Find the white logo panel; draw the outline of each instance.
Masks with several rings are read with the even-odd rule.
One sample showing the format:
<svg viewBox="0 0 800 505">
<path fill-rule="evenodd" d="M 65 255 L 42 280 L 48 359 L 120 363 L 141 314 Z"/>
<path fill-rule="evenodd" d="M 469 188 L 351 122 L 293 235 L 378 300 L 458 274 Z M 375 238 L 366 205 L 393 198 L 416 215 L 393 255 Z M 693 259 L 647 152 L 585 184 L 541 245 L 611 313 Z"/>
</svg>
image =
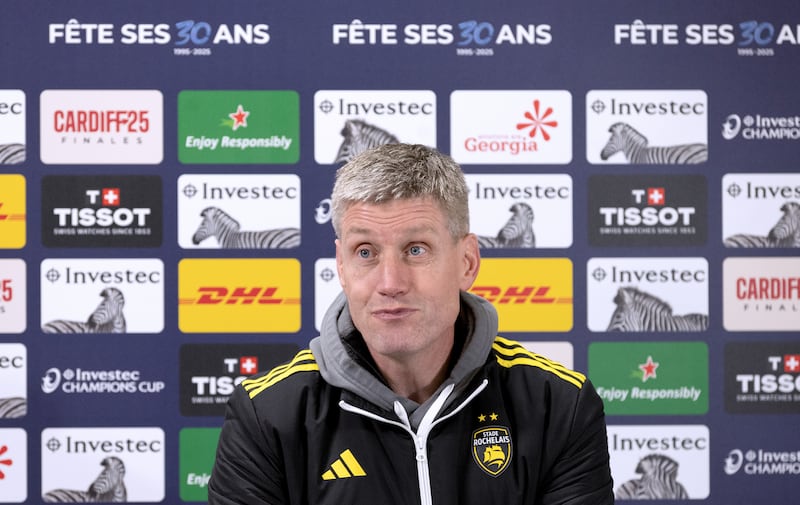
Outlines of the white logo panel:
<svg viewBox="0 0 800 505">
<path fill-rule="evenodd" d="M 722 179 L 722 239 L 725 246 L 732 248 L 755 248 L 800 247 L 800 188 L 800 173 L 761 173 L 744 173 L 742 174 L 725 174 Z"/>
<path fill-rule="evenodd" d="M 27 434 L 22 428 L 0 428 L 0 476 L 0 503 L 21 503 L 27 500 L 27 469 L 28 465 L 27 456 Z"/>
<path fill-rule="evenodd" d="M 723 324 L 726 330 L 733 331 L 800 331 L 800 257 L 786 258 L 771 257 L 757 258 L 738 258 L 728 257 L 723 262 Z"/>
<path fill-rule="evenodd" d="M 27 288 L 26 283 L 26 262 L 21 259 L 0 259 L 0 333 L 21 333 L 25 331 L 26 327 Z"/>
</svg>

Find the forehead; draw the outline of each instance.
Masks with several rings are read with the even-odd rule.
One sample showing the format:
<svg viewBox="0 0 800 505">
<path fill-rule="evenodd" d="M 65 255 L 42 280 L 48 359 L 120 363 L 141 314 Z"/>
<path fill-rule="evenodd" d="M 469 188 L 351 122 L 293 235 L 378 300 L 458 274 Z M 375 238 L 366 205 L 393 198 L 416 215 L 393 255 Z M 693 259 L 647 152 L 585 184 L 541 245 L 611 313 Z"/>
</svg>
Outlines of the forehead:
<svg viewBox="0 0 800 505">
<path fill-rule="evenodd" d="M 404 230 L 409 231 L 423 231 L 427 230 L 438 232 L 447 227 L 447 222 L 445 214 L 439 203 L 429 198 L 395 199 L 387 202 L 375 203 L 355 202 L 350 204 L 344 211 L 342 217 L 342 234 L 353 233 L 363 233 L 381 231 L 387 232 Z"/>
</svg>

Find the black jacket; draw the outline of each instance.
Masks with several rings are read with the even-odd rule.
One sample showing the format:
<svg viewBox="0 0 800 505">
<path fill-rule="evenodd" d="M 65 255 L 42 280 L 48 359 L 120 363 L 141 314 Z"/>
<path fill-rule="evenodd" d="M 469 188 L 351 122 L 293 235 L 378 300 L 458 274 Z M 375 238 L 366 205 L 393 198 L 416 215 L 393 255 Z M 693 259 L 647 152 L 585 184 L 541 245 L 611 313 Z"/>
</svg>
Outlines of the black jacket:
<svg viewBox="0 0 800 505">
<path fill-rule="evenodd" d="M 210 505 L 257 504 L 437 504 L 470 505 L 505 504 L 613 504 L 613 496 L 602 402 L 586 377 L 527 350 L 517 343 L 497 336 L 495 310 L 481 298 L 462 293 L 458 354 L 449 378 L 431 399 L 421 405 L 395 395 L 380 379 L 347 312 L 343 297 L 326 315 L 321 336 L 311 342 L 311 349 L 302 351 L 289 363 L 241 383 L 230 399 L 208 490 Z"/>
</svg>

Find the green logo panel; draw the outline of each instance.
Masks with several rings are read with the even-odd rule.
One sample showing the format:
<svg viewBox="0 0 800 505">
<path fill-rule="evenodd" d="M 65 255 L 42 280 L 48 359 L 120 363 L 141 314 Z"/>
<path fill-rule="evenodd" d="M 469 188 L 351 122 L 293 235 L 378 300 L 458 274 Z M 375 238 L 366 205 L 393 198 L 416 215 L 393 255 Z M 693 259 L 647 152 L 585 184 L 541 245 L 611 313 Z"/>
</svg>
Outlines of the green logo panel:
<svg viewBox="0 0 800 505">
<path fill-rule="evenodd" d="M 179 451 L 180 497 L 183 501 L 194 502 L 206 502 L 208 498 L 207 488 L 214 462 L 216 450 L 221 428 L 185 428 L 180 431 L 179 438 Z"/>
<path fill-rule="evenodd" d="M 181 91 L 178 96 L 178 156 L 181 163 L 196 164 L 293 164 L 299 162 L 299 97 L 296 92 L 287 90 L 269 91 L 191 91 Z"/>
<path fill-rule="evenodd" d="M 694 415 L 708 413 L 708 346 L 703 342 L 615 342 L 615 343 L 590 343 L 588 358 L 589 377 L 603 400 L 608 415 Z"/>
</svg>

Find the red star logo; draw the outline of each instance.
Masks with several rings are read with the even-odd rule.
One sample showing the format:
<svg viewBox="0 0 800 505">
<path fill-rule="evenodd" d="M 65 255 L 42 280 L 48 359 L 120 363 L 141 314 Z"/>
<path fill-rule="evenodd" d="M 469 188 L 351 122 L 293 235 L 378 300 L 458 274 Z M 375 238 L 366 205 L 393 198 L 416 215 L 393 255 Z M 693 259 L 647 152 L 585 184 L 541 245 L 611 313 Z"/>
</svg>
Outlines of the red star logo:
<svg viewBox="0 0 800 505">
<path fill-rule="evenodd" d="M 541 132 L 542 136 L 545 141 L 550 141 L 550 136 L 544 127 L 549 127 L 553 128 L 557 127 L 558 122 L 553 120 L 547 121 L 547 119 L 553 112 L 552 107 L 547 107 L 543 114 L 540 115 L 540 103 L 538 99 L 533 101 L 534 112 L 533 114 L 529 111 L 524 112 L 524 117 L 531 121 L 528 123 L 518 123 L 515 127 L 519 130 L 530 128 L 529 137 L 534 138 L 539 130 Z"/>
<path fill-rule="evenodd" d="M 244 110 L 241 104 L 238 107 L 236 112 L 229 114 L 229 117 L 234 120 L 232 129 L 235 131 L 241 126 L 247 128 L 247 122 L 246 120 L 250 113 Z"/>
<path fill-rule="evenodd" d="M 0 459 L 0 465 L 9 466 L 10 466 L 14 463 L 11 459 Z M 0 446 L 0 456 L 2 456 L 8 449 L 8 447 L 4 445 L 5 446 Z M 5 478 L 5 474 L 1 471 L 0 472 L 0 480 Z"/>
<path fill-rule="evenodd" d="M 657 362 L 653 362 L 652 357 L 648 356 L 646 361 L 647 362 L 638 366 L 640 370 L 642 370 L 643 374 L 642 378 L 642 382 L 646 382 L 649 378 L 657 378 L 656 374 L 656 370 L 660 364 Z"/>
<path fill-rule="evenodd" d="M 647 193 L 648 201 L 648 205 L 665 205 L 665 191 L 663 187 L 658 187 L 656 188 L 648 188 Z"/>
</svg>

